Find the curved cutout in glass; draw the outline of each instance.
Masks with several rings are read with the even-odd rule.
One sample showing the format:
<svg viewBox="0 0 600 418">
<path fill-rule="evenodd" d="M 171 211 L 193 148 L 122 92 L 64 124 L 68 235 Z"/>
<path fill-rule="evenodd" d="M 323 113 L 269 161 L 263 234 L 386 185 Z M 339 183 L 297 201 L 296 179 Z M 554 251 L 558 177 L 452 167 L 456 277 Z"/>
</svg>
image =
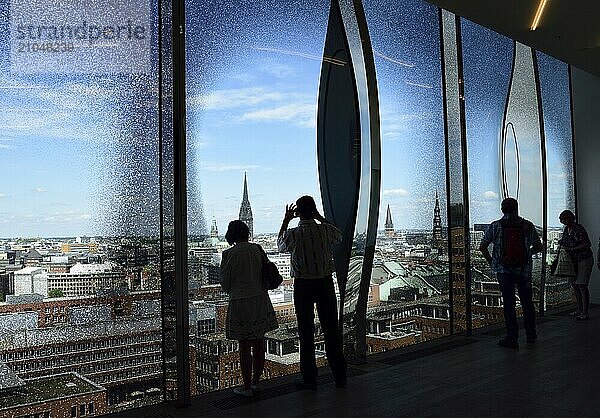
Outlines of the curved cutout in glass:
<svg viewBox="0 0 600 418">
<path fill-rule="evenodd" d="M 530 220 L 539 228 L 543 227 L 542 188 L 541 137 L 541 130 L 537 95 L 538 91 L 535 78 L 533 57 L 531 48 L 519 43 L 515 42 L 510 86 L 506 101 L 506 107 L 503 118 L 504 126 L 500 143 L 500 164 L 503 198 L 513 197 L 519 200 L 519 211 L 522 216 Z"/>
<path fill-rule="evenodd" d="M 329 219 L 344 232 L 342 242 L 334 250 L 336 273 L 341 295 L 344 295 L 348 278 L 358 204 L 361 167 L 361 137 L 358 95 L 350 53 L 340 10 L 339 3 L 334 0 L 331 4 L 319 89 L 317 135 L 317 153 L 319 169 L 319 177 L 325 215 Z"/>
<path fill-rule="evenodd" d="M 512 122 L 507 122 L 501 135 L 500 154 L 500 164 L 502 176 L 502 183 L 503 197 L 515 197 L 518 201 L 520 189 L 520 165 L 519 146 L 516 133 L 515 128 Z"/>
<path fill-rule="evenodd" d="M 547 189 L 548 193 L 547 207 L 548 217 L 548 228 L 545 242 L 547 251 L 546 261 L 549 265 L 557 255 L 558 247 L 558 241 L 562 234 L 562 226 L 557 218 L 562 210 L 569 209 L 575 213 L 575 200 L 572 138 L 571 109 L 568 65 L 540 52 L 536 52 L 540 86 L 546 144 Z M 546 309 L 552 309 L 572 303 L 572 296 L 571 287 L 568 280 L 547 274 L 545 281 L 544 304 Z"/>
<path fill-rule="evenodd" d="M 448 266 L 446 228 L 446 192 L 444 126 L 438 9 L 434 6 L 418 0 L 386 1 L 364 0 L 365 12 L 371 36 L 377 74 L 381 120 L 382 144 L 382 203 L 379 214 L 379 224 L 373 268 L 370 274 L 370 301 L 367 313 L 367 348 L 369 353 L 375 353 L 428 340 L 450 334 L 447 271 Z"/>
<path fill-rule="evenodd" d="M 504 132 L 508 131 L 510 135 L 502 135 L 499 147 L 503 197 L 515 197 L 519 203 L 519 215 L 533 222 L 540 235 L 545 228 L 544 215 L 546 209 L 543 203 L 545 188 L 542 157 L 543 128 L 540 117 L 541 105 L 538 100 L 539 91 L 537 84 L 533 53 L 530 47 L 515 42 L 510 85 L 506 100 L 506 106 L 503 118 L 504 124 Z M 533 264 L 532 281 L 534 289 L 534 300 L 538 305 L 543 294 L 542 285 L 543 256 L 537 253 L 533 258 Z M 507 146 L 511 141 L 511 134 L 514 146 Z M 509 188 L 515 183 L 516 189 Z"/>
<path fill-rule="evenodd" d="M 358 95 L 358 106 L 360 118 L 360 149 L 361 163 L 359 187 L 358 207 L 355 224 L 348 279 L 341 297 L 345 351 L 350 361 L 364 361 L 367 351 L 365 338 L 366 332 L 366 313 L 368 301 L 369 282 L 375 247 L 381 176 L 380 124 L 379 119 L 379 102 L 371 42 L 363 7 L 360 1 L 343 0 L 339 2 L 353 65 Z"/>
</svg>

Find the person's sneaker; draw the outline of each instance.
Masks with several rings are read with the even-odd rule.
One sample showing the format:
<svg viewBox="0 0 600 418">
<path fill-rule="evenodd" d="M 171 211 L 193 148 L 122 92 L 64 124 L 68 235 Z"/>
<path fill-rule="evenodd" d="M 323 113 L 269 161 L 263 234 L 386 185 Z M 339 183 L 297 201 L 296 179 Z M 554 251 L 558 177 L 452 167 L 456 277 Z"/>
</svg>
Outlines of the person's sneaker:
<svg viewBox="0 0 600 418">
<path fill-rule="evenodd" d="M 580 315 L 576 317 L 576 320 L 579 321 L 583 321 L 590 320 L 590 319 L 589 315 Z"/>
<path fill-rule="evenodd" d="M 344 388 L 347 384 L 347 378 L 345 377 L 341 379 L 336 379 L 335 382 L 335 387 L 338 388 Z"/>
<path fill-rule="evenodd" d="M 528 344 L 534 344 L 536 342 L 537 336 L 527 336 L 527 340 L 526 340 Z"/>
<path fill-rule="evenodd" d="M 506 348 L 517 349 L 519 348 L 519 345 L 517 341 L 511 340 L 506 338 L 502 338 L 504 339 L 499 340 L 498 345 Z"/>
<path fill-rule="evenodd" d="M 301 376 L 300 378 L 296 378 L 294 382 L 296 386 L 301 387 L 299 388 L 305 389 L 316 390 L 317 388 L 317 382 L 315 381 L 305 381 Z"/>
<path fill-rule="evenodd" d="M 243 397 L 251 397 L 253 396 L 253 392 L 251 388 L 247 389 L 245 389 L 242 387 L 237 387 L 233 389 L 233 393 L 236 395 Z"/>
<path fill-rule="evenodd" d="M 569 314 L 569 315 L 573 317 L 577 317 L 581 315 L 581 314 L 582 313 L 577 310 L 574 311 Z"/>
</svg>

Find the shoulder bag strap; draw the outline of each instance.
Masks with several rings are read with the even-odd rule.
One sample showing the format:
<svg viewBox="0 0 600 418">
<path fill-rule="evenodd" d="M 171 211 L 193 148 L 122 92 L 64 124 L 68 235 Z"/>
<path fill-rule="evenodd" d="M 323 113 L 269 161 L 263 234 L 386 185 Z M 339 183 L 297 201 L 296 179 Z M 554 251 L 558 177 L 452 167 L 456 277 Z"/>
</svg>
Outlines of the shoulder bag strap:
<svg viewBox="0 0 600 418">
<path fill-rule="evenodd" d="M 258 244 L 254 244 L 258 247 L 261 254 L 261 256 L 263 264 L 267 263 L 269 261 L 266 253 L 263 248 Z"/>
</svg>

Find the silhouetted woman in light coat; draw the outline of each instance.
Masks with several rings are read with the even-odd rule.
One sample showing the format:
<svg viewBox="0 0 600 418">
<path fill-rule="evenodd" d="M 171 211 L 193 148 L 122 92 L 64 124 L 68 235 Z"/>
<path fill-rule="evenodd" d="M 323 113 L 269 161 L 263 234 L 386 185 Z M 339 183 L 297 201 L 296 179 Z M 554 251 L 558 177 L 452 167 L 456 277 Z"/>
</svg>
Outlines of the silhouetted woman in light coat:
<svg viewBox="0 0 600 418">
<path fill-rule="evenodd" d="M 261 271 L 263 260 L 262 250 L 258 244 L 249 243 L 249 228 L 243 221 L 235 220 L 229 223 L 225 237 L 228 243 L 233 246 L 223 252 L 220 271 L 221 286 L 229 295 L 229 299 L 226 323 L 226 338 L 239 341 L 240 365 L 244 382 L 243 387 L 234 388 L 234 394 L 249 397 L 253 395 L 253 390 L 258 390 L 259 381 L 264 368 L 265 357 L 264 342 L 264 333 L 278 328 L 275 313 L 267 292 L 261 280 Z"/>
</svg>

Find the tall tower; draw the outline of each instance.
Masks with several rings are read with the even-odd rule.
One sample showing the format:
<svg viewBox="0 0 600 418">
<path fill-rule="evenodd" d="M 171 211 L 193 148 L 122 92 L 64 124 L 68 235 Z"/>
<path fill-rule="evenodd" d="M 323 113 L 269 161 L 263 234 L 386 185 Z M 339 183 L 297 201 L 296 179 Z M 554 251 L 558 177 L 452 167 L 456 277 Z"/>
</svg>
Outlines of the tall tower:
<svg viewBox="0 0 600 418">
<path fill-rule="evenodd" d="M 437 189 L 436 191 L 435 200 L 435 204 L 433 222 L 433 245 L 439 249 L 443 248 L 442 226 L 441 219 L 440 208 L 438 194 Z"/>
<path fill-rule="evenodd" d="M 243 196 L 240 208 L 239 215 L 239 220 L 243 221 L 248 226 L 249 230 L 249 238 L 252 239 L 253 237 L 253 218 L 251 206 L 248 196 L 248 192 L 246 172 L 244 174 L 244 179 Z"/>
<path fill-rule="evenodd" d="M 218 237 L 218 231 L 217 222 L 215 218 L 212 219 L 212 220 L 210 232 L 210 237 L 214 238 Z"/>
<path fill-rule="evenodd" d="M 388 238 L 393 238 L 395 233 L 394 230 L 394 226 L 393 224 L 391 212 L 389 204 L 387 206 L 387 212 L 385 224 L 385 236 Z"/>
<path fill-rule="evenodd" d="M 465 240 L 466 235 L 465 230 L 464 207 L 462 203 L 452 203 L 450 207 L 449 232 L 449 238 L 451 246 L 450 260 L 450 267 L 452 272 L 451 283 L 453 298 L 453 323 L 454 332 L 463 332 L 467 330 L 467 293 L 466 270 L 466 251 L 468 251 Z"/>
</svg>

